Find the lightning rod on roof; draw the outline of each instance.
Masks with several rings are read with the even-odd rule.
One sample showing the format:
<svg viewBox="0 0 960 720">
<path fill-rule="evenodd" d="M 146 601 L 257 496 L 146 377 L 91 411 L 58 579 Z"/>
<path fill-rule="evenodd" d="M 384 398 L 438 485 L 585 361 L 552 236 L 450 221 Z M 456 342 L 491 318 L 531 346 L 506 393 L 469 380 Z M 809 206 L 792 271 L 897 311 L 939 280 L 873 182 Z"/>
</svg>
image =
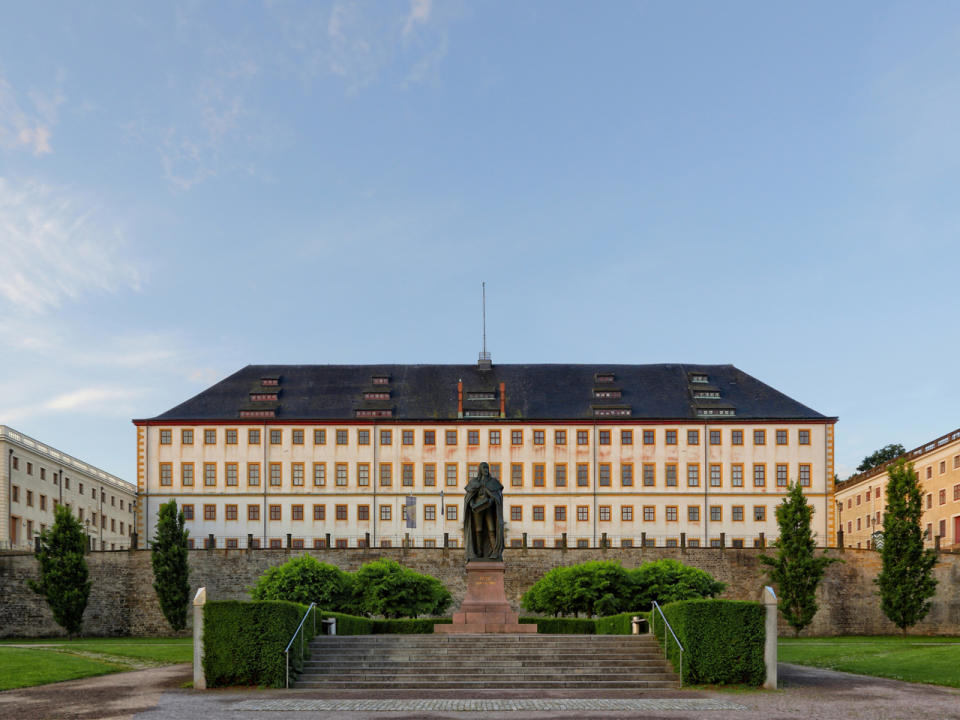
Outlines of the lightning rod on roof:
<svg viewBox="0 0 960 720">
<path fill-rule="evenodd" d="M 489 368 L 491 365 L 491 359 L 490 354 L 487 350 L 486 341 L 485 303 L 485 280 L 482 284 L 482 349 L 479 355 L 478 363 L 478 367 L 485 368 Z"/>
</svg>

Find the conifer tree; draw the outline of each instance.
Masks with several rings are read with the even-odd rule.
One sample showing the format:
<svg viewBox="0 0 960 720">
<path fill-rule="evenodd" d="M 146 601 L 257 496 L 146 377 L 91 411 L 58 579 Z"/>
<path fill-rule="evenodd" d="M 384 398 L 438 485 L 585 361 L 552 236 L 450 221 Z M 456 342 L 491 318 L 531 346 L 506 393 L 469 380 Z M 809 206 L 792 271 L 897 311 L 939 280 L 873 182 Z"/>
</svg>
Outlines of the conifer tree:
<svg viewBox="0 0 960 720">
<path fill-rule="evenodd" d="M 815 557 L 815 545 L 811 529 L 812 507 L 808 504 L 799 483 L 791 483 L 784 501 L 776 509 L 776 517 L 779 528 L 779 537 L 775 545 L 778 551 L 776 557 L 761 555 L 760 561 L 771 568 L 768 572 L 771 582 L 777 586 L 779 608 L 785 619 L 797 634 L 811 622 L 818 609 L 816 601 L 816 590 L 824 574 L 826 566 L 838 560 L 823 556 Z"/>
<path fill-rule="evenodd" d="M 175 499 L 160 506 L 155 537 L 152 544 L 152 563 L 154 575 L 154 587 L 161 610 L 174 631 L 182 630 L 186 625 L 187 612 L 189 604 L 189 574 L 187 546 L 188 530 L 185 529 L 183 512 L 178 510 Z"/>
<path fill-rule="evenodd" d="M 37 593 L 45 597 L 55 621 L 71 635 L 79 633 L 82 625 L 83 614 L 88 601 L 90 589 L 89 573 L 84 555 L 88 539 L 78 519 L 73 516 L 66 505 L 60 504 L 55 508 L 53 525 L 41 533 L 39 551 L 35 554 L 40 566 L 40 577 L 38 581 L 28 580 L 28 586 Z"/>
<path fill-rule="evenodd" d="M 929 549 L 924 550 L 924 532 L 921 527 L 922 507 L 922 494 L 913 465 L 900 460 L 888 469 L 887 499 L 884 518 L 881 572 L 875 581 L 878 585 L 883 613 L 905 634 L 907 629 L 925 617 L 930 608 L 929 599 L 935 594 L 937 581 L 932 576 L 932 570 L 937 560 L 935 552 Z"/>
</svg>

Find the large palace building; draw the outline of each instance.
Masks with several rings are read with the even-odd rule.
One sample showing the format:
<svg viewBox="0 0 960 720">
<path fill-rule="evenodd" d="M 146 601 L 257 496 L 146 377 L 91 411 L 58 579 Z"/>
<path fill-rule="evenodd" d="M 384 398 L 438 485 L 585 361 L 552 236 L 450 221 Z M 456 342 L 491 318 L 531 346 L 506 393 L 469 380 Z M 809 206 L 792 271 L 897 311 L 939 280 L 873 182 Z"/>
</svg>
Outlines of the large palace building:
<svg viewBox="0 0 960 720">
<path fill-rule="evenodd" d="M 777 537 L 775 510 L 791 481 L 801 484 L 815 510 L 815 531 L 820 545 L 834 543 L 834 418 L 821 415 L 730 365 L 494 365 L 483 357 L 477 365 L 346 365 L 248 366 L 156 418 L 137 420 L 139 504 L 137 526 L 141 538 L 153 538 L 158 507 L 173 498 L 183 507 L 194 543 L 230 548 L 277 547 L 453 546 L 462 543 L 463 487 L 485 460 L 503 484 L 507 547 L 662 546 L 756 546 Z"/>
</svg>

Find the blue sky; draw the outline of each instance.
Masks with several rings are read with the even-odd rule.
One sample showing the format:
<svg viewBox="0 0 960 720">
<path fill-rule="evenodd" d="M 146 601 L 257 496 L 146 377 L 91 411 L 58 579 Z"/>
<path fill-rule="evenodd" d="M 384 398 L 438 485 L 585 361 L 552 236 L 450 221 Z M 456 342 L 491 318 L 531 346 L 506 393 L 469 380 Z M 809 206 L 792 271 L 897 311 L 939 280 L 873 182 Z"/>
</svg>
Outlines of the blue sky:
<svg viewBox="0 0 960 720">
<path fill-rule="evenodd" d="M 0 43 L 0 421 L 128 479 L 135 479 L 135 437 L 130 418 L 155 416 L 248 363 L 474 362 L 480 345 L 480 281 L 487 281 L 488 343 L 495 362 L 732 363 L 821 412 L 838 416 L 838 470 L 844 478 L 866 454 L 892 441 L 913 447 L 959 426 L 957 299 L 960 149 L 960 3 L 466 2 L 435 0 L 317 3 L 267 2 L 16 3 L 5 6 Z"/>
</svg>

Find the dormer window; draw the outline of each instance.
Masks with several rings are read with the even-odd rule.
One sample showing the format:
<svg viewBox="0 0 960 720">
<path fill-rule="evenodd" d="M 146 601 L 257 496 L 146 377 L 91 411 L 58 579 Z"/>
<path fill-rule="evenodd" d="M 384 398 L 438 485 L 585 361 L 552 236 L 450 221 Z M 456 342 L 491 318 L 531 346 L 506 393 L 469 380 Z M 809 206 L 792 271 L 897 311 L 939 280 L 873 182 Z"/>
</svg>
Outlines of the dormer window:
<svg viewBox="0 0 960 720">
<path fill-rule="evenodd" d="M 614 381 L 614 373 L 597 373 L 595 376 L 595 381 L 598 383 L 610 383 Z"/>
<path fill-rule="evenodd" d="M 389 376 L 373 376 L 372 381 L 372 385 L 389 385 L 390 381 Z"/>
<path fill-rule="evenodd" d="M 694 399 L 719 399 L 720 395 L 719 391 L 698 390 L 694 392 Z"/>
<path fill-rule="evenodd" d="M 697 411 L 698 416 L 704 417 L 727 416 L 735 416 L 735 410 L 727 408 L 698 408 Z"/>
<path fill-rule="evenodd" d="M 255 402 L 274 401 L 278 401 L 278 393 L 275 391 L 271 392 L 255 392 L 250 394 L 250 399 Z"/>
<path fill-rule="evenodd" d="M 364 399 L 369 400 L 386 400 L 390 399 L 390 391 L 368 391 L 364 393 Z"/>
<path fill-rule="evenodd" d="M 491 391 L 475 391 L 471 392 L 467 392 L 466 396 L 467 400 L 495 400 L 496 396 L 495 392 Z"/>
<path fill-rule="evenodd" d="M 355 417 L 360 418 L 387 418 L 392 417 L 392 409 L 378 409 L 374 410 L 366 409 L 359 409 L 355 411 Z"/>
<path fill-rule="evenodd" d="M 631 416 L 631 409 L 621 407 L 619 408 L 594 408 L 594 413 L 595 417 L 627 417 Z"/>
<path fill-rule="evenodd" d="M 272 408 L 267 410 L 240 410 L 240 418 L 271 418 L 275 417 L 275 412 Z"/>
<path fill-rule="evenodd" d="M 265 387 L 278 386 L 279 384 L 279 377 L 262 377 L 261 380 L 261 386 Z"/>
<path fill-rule="evenodd" d="M 692 373 L 690 376 L 690 383 L 700 383 L 704 384 L 708 383 L 708 377 L 706 374 L 698 373 Z"/>
<path fill-rule="evenodd" d="M 622 394 L 621 390 L 617 389 L 603 389 L 605 390 L 596 389 L 594 392 L 594 397 L 598 399 L 617 399 L 621 398 Z"/>
</svg>

